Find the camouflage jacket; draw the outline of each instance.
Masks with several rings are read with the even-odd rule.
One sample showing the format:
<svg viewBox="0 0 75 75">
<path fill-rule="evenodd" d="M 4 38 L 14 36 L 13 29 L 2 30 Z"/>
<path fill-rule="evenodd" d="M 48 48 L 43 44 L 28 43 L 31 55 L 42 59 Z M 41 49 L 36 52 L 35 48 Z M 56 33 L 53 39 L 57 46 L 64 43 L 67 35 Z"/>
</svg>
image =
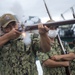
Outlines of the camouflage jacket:
<svg viewBox="0 0 75 75">
<path fill-rule="evenodd" d="M 63 53 L 57 40 L 56 38 L 55 41 L 55 42 L 51 44 L 51 48 L 49 52 L 44 53 L 40 52 L 38 53 L 38 57 L 41 62 L 41 63 L 43 70 L 43 74 L 46 75 L 65 75 L 65 68 L 63 67 L 57 67 L 53 68 L 49 67 L 45 67 L 42 65 L 43 61 L 47 61 L 46 60 L 51 58 L 52 56 L 57 55 L 61 55 Z M 67 50 L 71 50 L 69 49 L 71 48 L 67 47 L 66 46 Z M 62 61 L 62 60 L 61 59 L 61 61 Z"/>
<path fill-rule="evenodd" d="M 32 42 L 30 45 L 26 46 L 25 45 L 22 40 L 22 39 L 19 38 L 15 40 L 12 40 L 6 43 L 4 46 L 0 47 L 0 71 L 1 75 L 36 75 L 38 74 L 35 74 L 36 69 L 35 62 L 35 58 L 32 50 Z M 34 45 L 35 49 L 36 51 L 38 47 L 39 49 L 39 40 L 37 39 L 36 41 L 33 37 L 32 40 L 34 41 L 33 45 L 35 42 L 35 47 Z"/>
<path fill-rule="evenodd" d="M 71 75 L 75 75 L 75 59 L 73 59 L 70 64 L 71 71 Z M 74 46 L 73 51 L 75 54 L 75 48 Z"/>
</svg>

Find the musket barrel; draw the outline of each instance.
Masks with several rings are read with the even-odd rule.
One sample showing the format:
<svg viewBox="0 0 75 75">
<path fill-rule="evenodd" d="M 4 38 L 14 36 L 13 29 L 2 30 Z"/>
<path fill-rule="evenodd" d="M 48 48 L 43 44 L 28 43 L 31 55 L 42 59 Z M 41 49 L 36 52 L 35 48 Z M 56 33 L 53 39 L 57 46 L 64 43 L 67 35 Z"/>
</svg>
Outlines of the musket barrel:
<svg viewBox="0 0 75 75">
<path fill-rule="evenodd" d="M 59 26 L 68 25 L 75 24 L 75 19 L 72 19 L 70 20 L 61 21 L 53 22 L 44 23 L 42 24 L 48 26 L 46 27 L 55 26 Z M 25 31 L 33 30 L 37 30 L 38 28 L 38 24 L 34 24 L 34 25 L 27 26 L 25 27 Z"/>
</svg>

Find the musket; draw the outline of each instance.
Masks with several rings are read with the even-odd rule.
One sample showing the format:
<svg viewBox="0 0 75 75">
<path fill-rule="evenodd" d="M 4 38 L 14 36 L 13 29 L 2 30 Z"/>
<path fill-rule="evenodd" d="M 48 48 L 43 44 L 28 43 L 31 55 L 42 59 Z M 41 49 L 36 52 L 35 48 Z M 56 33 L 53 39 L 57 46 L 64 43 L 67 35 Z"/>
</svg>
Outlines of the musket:
<svg viewBox="0 0 75 75">
<path fill-rule="evenodd" d="M 68 25 L 75 24 L 75 19 L 70 19 L 72 20 L 67 20 L 54 22 L 43 23 L 43 25 L 47 26 L 48 27 L 55 26 L 56 28 L 56 26 L 60 27 L 58 26 Z M 23 28 L 19 29 L 21 28 L 17 29 L 20 31 L 24 31 L 37 30 L 38 28 L 38 24 L 32 24 L 34 25 L 27 26 L 26 25 L 24 30 L 21 29 Z M 50 14 L 46 4 L 45 0 L 43 0 L 44 2 L 45 7 L 47 11 L 48 15 L 51 20 L 53 20 Z"/>
<path fill-rule="evenodd" d="M 52 22 L 44 23 L 42 24 L 48 27 L 55 26 L 56 27 L 57 26 L 61 26 L 66 25 L 75 24 L 75 19 L 73 19 L 69 20 L 62 21 Z M 40 24 L 33 24 L 35 25 L 26 26 L 24 30 L 24 31 L 37 30 L 38 30 L 38 25 Z M 19 28 L 18 30 L 21 31 L 23 30 Z"/>
</svg>

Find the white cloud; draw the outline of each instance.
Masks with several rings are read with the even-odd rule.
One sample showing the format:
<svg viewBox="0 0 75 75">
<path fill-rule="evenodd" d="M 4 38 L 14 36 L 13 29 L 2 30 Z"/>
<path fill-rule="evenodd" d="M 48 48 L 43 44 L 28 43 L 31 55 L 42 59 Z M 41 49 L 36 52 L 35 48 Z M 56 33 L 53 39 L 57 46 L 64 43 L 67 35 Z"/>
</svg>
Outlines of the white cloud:
<svg viewBox="0 0 75 75">
<path fill-rule="evenodd" d="M 10 10 L 14 5 L 15 8 L 19 15 L 20 12 L 22 12 L 25 14 L 23 15 L 32 16 L 38 16 L 39 18 L 43 18 L 48 17 L 48 15 L 44 5 L 43 0 L 0 0 L 0 7 L 1 11 L 0 9 L 0 15 L 1 15 L 8 12 L 11 13 L 13 13 L 12 10 Z M 67 10 L 68 9 L 72 6 L 75 5 L 75 0 L 45 0 L 49 10 L 51 14 L 52 18 L 57 20 L 56 17 L 59 18 L 60 18 L 60 14 Z M 20 4 L 21 5 L 21 9 L 20 7 L 16 5 L 15 7 L 14 4 L 15 2 L 16 4 L 16 2 Z M 21 11 L 22 9 L 23 11 Z M 22 15 L 24 14 L 20 14 Z M 70 14 L 69 16 L 71 16 Z"/>
<path fill-rule="evenodd" d="M 0 12 L 0 16 L 4 14 L 5 13 L 11 13 L 17 15 L 17 16 L 19 20 L 20 21 L 25 19 L 29 16 L 36 16 L 40 18 L 42 22 L 43 23 L 47 22 L 48 19 L 49 21 L 49 16 L 48 15 L 45 7 L 44 4 L 43 0 L 0 0 L 0 10 L 1 8 Z M 74 6 L 74 11 L 75 9 L 75 3 L 74 5 L 75 1 L 75 0 L 45 0 L 46 3 L 50 13 L 52 17 L 52 19 L 56 21 L 63 20 L 61 16 L 62 13 L 65 19 L 72 19 L 73 17 L 72 12 L 70 8 L 70 7 Z"/>
</svg>

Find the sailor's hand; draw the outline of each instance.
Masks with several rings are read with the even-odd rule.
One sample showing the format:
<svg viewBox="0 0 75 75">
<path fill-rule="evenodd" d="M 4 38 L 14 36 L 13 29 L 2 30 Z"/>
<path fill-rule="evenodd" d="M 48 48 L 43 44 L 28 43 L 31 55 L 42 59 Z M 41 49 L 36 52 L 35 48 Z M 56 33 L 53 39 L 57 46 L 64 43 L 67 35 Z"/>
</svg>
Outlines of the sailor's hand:
<svg viewBox="0 0 75 75">
<path fill-rule="evenodd" d="M 55 55 L 50 58 L 53 60 L 61 60 L 61 56 L 59 55 Z"/>
<path fill-rule="evenodd" d="M 10 39 L 14 39 L 18 38 L 21 34 L 22 33 L 13 28 L 10 32 L 6 33 L 8 34 L 8 38 Z"/>
<path fill-rule="evenodd" d="M 42 34 L 40 35 L 45 34 L 49 31 L 49 28 L 48 27 L 43 25 L 44 24 L 40 24 L 38 25 L 39 33 Z"/>
<path fill-rule="evenodd" d="M 70 66 L 70 65 L 69 61 L 64 61 L 63 66 L 66 67 Z"/>
</svg>

